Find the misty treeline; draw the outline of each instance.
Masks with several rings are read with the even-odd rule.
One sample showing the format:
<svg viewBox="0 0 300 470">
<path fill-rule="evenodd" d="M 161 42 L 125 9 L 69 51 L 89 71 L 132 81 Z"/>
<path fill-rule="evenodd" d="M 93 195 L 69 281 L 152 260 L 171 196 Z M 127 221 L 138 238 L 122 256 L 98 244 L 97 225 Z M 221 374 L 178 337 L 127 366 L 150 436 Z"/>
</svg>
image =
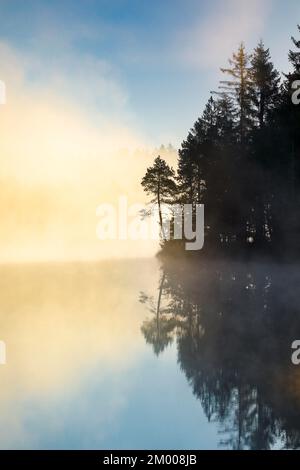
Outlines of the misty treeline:
<svg viewBox="0 0 300 470">
<path fill-rule="evenodd" d="M 280 74 L 273 65 L 269 49 L 261 41 L 250 55 L 242 43 L 229 60 L 228 66 L 221 69 L 222 79 L 217 90 L 212 92 L 201 117 L 197 120 L 179 149 L 178 167 L 176 172 L 160 157 L 156 158 L 152 167 L 148 168 L 142 182 L 143 189 L 160 205 L 166 204 L 205 204 L 205 240 L 204 251 L 231 251 L 249 248 L 264 252 L 268 250 L 293 251 L 297 249 L 300 220 L 299 192 L 300 186 L 300 107 L 292 98 L 295 94 L 295 82 L 300 79 L 300 38 L 292 37 L 292 47 L 289 53 L 290 72 Z"/>
</svg>

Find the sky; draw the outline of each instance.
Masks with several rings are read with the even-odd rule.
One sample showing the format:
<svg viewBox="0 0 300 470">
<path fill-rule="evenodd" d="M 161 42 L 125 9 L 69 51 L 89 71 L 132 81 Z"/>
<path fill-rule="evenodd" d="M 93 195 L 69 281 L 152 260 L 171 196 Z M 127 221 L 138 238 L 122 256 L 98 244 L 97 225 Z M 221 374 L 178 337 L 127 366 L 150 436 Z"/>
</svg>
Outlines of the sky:
<svg viewBox="0 0 300 470">
<path fill-rule="evenodd" d="M 2 236 L 0 242 L 0 260 L 42 258 L 67 256 L 73 259 L 89 258 L 113 252 L 119 256 L 119 250 L 96 247 L 95 230 L 95 214 L 98 204 L 114 201 L 125 194 L 135 202 L 146 200 L 139 185 L 146 168 L 153 161 L 154 149 L 170 143 L 177 149 L 202 111 L 211 91 L 217 89 L 221 69 L 242 40 L 250 51 L 262 37 L 270 49 L 276 67 L 281 71 L 288 71 L 287 53 L 291 45 L 290 37 L 297 34 L 296 24 L 300 22 L 300 4 L 298 0 L 202 0 L 137 1 L 112 0 L 0 0 L 0 79 L 6 83 L 7 103 L 0 107 L 0 167 Z M 170 163 L 176 164 L 176 154 L 170 156 Z"/>
<path fill-rule="evenodd" d="M 243 39 L 250 50 L 262 37 L 271 50 L 275 63 L 280 71 L 287 68 L 287 52 L 290 46 L 290 36 L 296 33 L 296 25 L 300 20 L 300 5 L 298 0 L 254 0 L 250 2 L 246 0 L 168 0 L 164 1 L 118 0 L 50 0 L 0 0 L 1 15 L 0 39 L 26 62 L 26 79 L 31 86 L 56 86 L 58 91 L 73 94 L 72 98 L 82 101 L 94 111 L 103 110 L 131 125 L 142 134 L 147 143 L 158 145 L 171 142 L 178 146 L 195 120 L 200 114 L 212 88 L 216 88 L 220 76 L 219 67 L 226 65 L 227 58 Z"/>
</svg>

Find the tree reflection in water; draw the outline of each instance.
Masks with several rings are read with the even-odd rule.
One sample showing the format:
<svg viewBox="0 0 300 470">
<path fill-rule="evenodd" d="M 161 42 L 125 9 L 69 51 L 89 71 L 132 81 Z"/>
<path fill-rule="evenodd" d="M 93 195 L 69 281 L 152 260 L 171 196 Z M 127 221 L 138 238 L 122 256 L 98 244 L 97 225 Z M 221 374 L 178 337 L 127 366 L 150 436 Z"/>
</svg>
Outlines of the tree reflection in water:
<svg viewBox="0 0 300 470">
<path fill-rule="evenodd" d="M 142 293 L 140 300 L 148 306 L 152 315 L 142 324 L 142 332 L 147 343 L 151 344 L 156 355 L 160 354 L 172 341 L 176 341 L 179 364 L 202 407 L 208 419 L 218 422 L 220 426 L 220 446 L 235 449 L 270 449 L 275 445 L 284 448 L 300 448 L 300 368 L 291 363 L 291 343 L 300 337 L 300 304 L 298 296 L 300 273 L 297 266 L 256 263 L 245 264 L 224 262 L 210 263 L 209 267 L 198 266 L 200 262 L 163 260 L 157 300 Z"/>
</svg>

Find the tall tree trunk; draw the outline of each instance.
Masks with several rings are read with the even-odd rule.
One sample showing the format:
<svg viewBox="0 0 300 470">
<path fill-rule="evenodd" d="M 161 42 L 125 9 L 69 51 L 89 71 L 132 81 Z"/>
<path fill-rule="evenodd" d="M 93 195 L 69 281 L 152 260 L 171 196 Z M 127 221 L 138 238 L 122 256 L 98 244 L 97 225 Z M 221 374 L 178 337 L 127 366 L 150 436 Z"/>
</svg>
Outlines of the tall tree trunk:
<svg viewBox="0 0 300 470">
<path fill-rule="evenodd" d="M 260 129 L 263 129 L 264 125 L 265 109 L 265 97 L 263 92 L 261 92 L 260 95 L 259 112 L 259 123 Z"/>
<path fill-rule="evenodd" d="M 159 216 L 159 220 L 162 236 L 164 241 L 166 239 L 163 225 L 163 221 L 161 207 L 160 190 L 160 180 L 158 183 L 157 201 L 158 205 Z"/>
</svg>

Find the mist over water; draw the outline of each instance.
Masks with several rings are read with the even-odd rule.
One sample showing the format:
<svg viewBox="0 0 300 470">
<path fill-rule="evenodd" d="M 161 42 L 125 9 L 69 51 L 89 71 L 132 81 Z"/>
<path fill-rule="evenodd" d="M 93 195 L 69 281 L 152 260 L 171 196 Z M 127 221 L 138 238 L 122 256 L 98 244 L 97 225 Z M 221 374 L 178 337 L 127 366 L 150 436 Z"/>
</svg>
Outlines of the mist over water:
<svg viewBox="0 0 300 470">
<path fill-rule="evenodd" d="M 77 263 L 44 263 L 4 265 L 0 268 L 1 297 L 0 302 L 1 340 L 5 341 L 7 349 L 7 364 L 0 367 L 1 385 L 0 407 L 2 419 L 0 438 L 2 448 L 182 448 L 251 448 L 298 447 L 300 438 L 299 418 L 300 414 L 299 369 L 291 364 L 291 342 L 300 336 L 298 287 L 299 277 L 297 266 L 282 266 L 268 263 L 234 264 L 217 263 L 201 268 L 186 262 L 165 261 L 160 263 L 154 259 Z"/>
<path fill-rule="evenodd" d="M 299 288 L 300 174 L 299 92 L 300 74 L 300 28 L 294 20 L 300 15 L 299 1 L 290 0 L 289 8 L 272 0 L 228 1 L 213 0 L 156 2 L 57 1 L 26 1 L 0 0 L 0 337 L 0 449 L 104 449 L 107 454 L 117 449 L 187 450 L 210 449 L 300 449 L 300 367 L 294 359 L 295 343 L 300 344 Z M 111 224 L 102 240 L 101 219 Z M 119 201 L 126 201 L 125 213 Z"/>
<path fill-rule="evenodd" d="M 96 234 L 97 223 L 96 210 L 99 205 L 108 203 L 117 207 L 119 196 L 126 196 L 129 204 L 144 203 L 145 199 L 140 183 L 145 168 L 152 160 L 156 145 L 136 130 L 130 121 L 120 112 L 117 117 L 112 111 L 112 103 L 107 109 L 90 107 L 84 96 L 85 88 L 89 88 L 88 78 L 75 73 L 73 68 L 70 77 L 60 61 L 58 68 L 54 70 L 54 61 L 48 75 L 42 65 L 30 55 L 25 57 L 9 45 L 0 40 L 1 79 L 7 84 L 7 103 L 0 107 L 0 152 L 1 156 L 0 175 L 0 214 L 1 220 L 0 263 L 10 262 L 95 260 L 107 258 L 139 257 L 155 255 L 158 244 L 114 241 L 100 242 Z M 175 149 L 169 150 L 165 149 L 160 152 L 172 162 L 176 162 L 177 154 Z M 94 101 L 99 91 L 99 82 L 90 84 L 90 99 Z M 109 88 L 107 100 L 121 99 L 114 87 Z M 100 79 L 96 63 L 89 66 L 91 82 L 94 76 Z M 28 76 L 40 77 L 41 72 L 44 80 L 31 83 Z M 82 96 L 65 92 L 75 88 Z"/>
</svg>

